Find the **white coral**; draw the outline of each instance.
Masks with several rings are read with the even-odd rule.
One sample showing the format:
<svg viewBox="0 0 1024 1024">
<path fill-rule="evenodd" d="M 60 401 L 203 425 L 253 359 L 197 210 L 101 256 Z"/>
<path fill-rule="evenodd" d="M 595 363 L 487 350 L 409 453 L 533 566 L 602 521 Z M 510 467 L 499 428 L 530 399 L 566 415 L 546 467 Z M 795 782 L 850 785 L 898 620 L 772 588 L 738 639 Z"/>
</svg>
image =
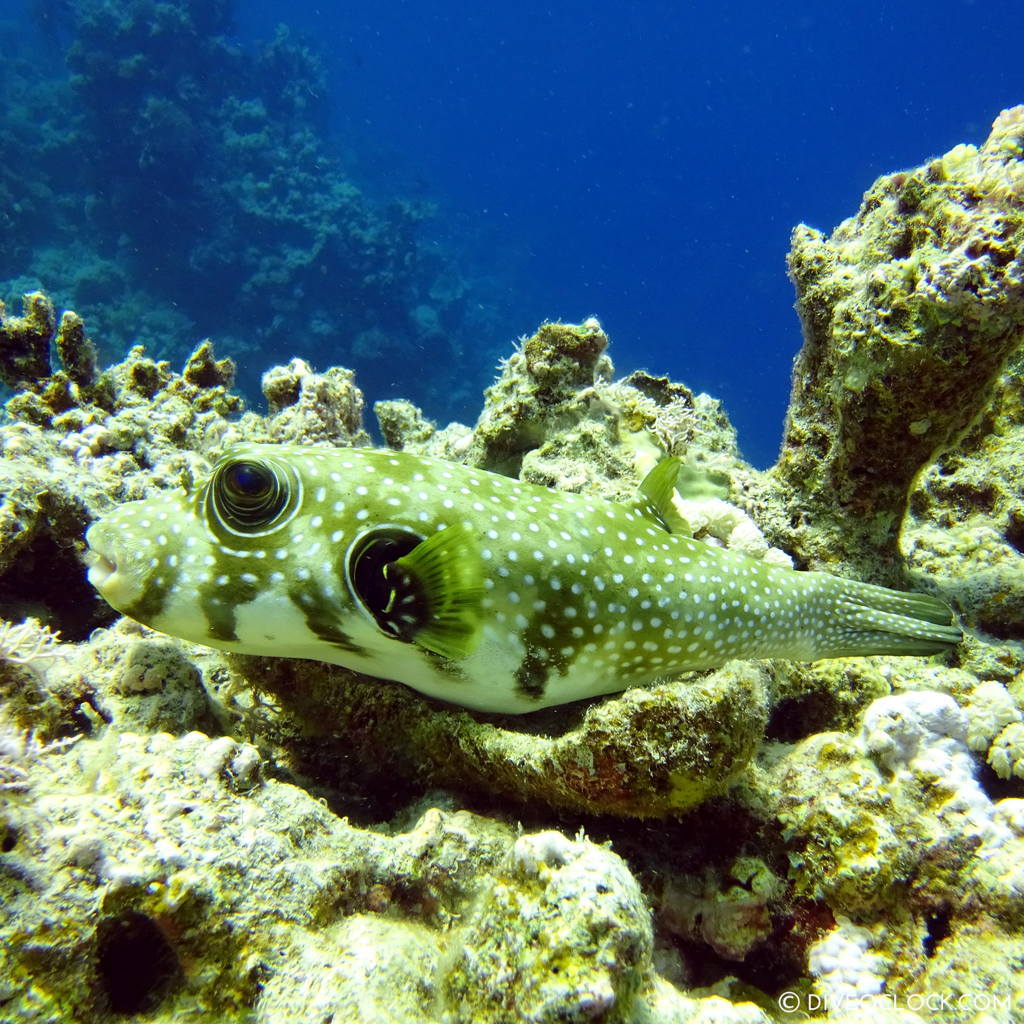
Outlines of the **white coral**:
<svg viewBox="0 0 1024 1024">
<path fill-rule="evenodd" d="M 966 742 L 967 717 L 951 696 L 933 691 L 917 691 L 881 698 L 873 702 L 865 711 L 862 726 L 862 738 L 866 748 L 878 762 L 891 771 L 910 766 L 916 761 L 923 762 L 939 760 L 943 754 L 955 755 Z"/>
<path fill-rule="evenodd" d="M 1024 780 L 1024 715 L 1010 691 L 997 681 L 986 681 L 978 685 L 971 695 L 967 710 L 969 718 L 968 745 L 975 751 L 987 751 L 987 762 L 1001 779 L 1016 777 Z"/>
<path fill-rule="evenodd" d="M 885 963 L 880 954 L 870 951 L 875 939 L 869 930 L 855 925 L 847 918 L 839 915 L 836 928 L 810 946 L 808 953 L 809 970 L 816 979 L 816 987 L 826 998 L 830 1006 L 840 1007 L 849 1000 L 865 998 L 881 992 L 884 982 Z"/>
<path fill-rule="evenodd" d="M 991 858 L 1013 838 L 1012 830 L 994 814 L 994 806 L 978 782 L 976 759 L 967 746 L 968 716 L 948 694 L 931 691 L 911 691 L 878 699 L 867 708 L 863 716 L 861 740 L 865 750 L 881 765 L 894 773 L 909 772 L 927 786 L 940 817 L 955 834 L 973 837 L 982 841 L 977 856 Z M 1014 723 L 1003 731 L 1020 730 L 1016 735 L 1021 742 L 1018 753 L 1024 758 L 1024 724 Z M 1024 759 L 1019 766 L 1024 772 Z"/>
<path fill-rule="evenodd" d="M 970 695 L 966 709 L 968 716 L 967 744 L 972 750 L 980 752 L 987 750 L 994 740 L 1009 724 L 1022 721 L 1021 712 L 1009 691 L 1001 683 L 994 681 L 987 681 L 979 684 Z"/>
<path fill-rule="evenodd" d="M 36 735 L 29 731 L 18 731 L 5 724 L 0 724 L 0 792 L 24 792 L 30 788 L 30 774 L 33 768 L 41 768 L 53 774 L 44 759 L 51 755 L 65 752 L 82 739 L 81 734 L 47 743 L 41 743 Z"/>
<path fill-rule="evenodd" d="M 52 631 L 35 619 L 31 618 L 17 624 L 0 620 L 0 660 L 26 667 L 38 674 L 40 670 L 40 664 L 64 655 L 59 642 L 59 632 Z"/>
<path fill-rule="evenodd" d="M 792 561 L 785 553 L 770 547 L 756 523 L 741 509 L 720 498 L 685 499 L 676 495 L 673 500 L 677 511 L 692 529 L 694 536 L 771 564 L 792 568 Z"/>
<path fill-rule="evenodd" d="M 575 843 L 556 830 L 548 830 L 542 832 L 523 836 L 518 839 L 512 850 L 512 857 L 514 864 L 528 874 L 535 875 L 539 874 L 542 866 L 555 868 L 563 867 L 579 856 L 583 848 L 581 844 Z"/>
<path fill-rule="evenodd" d="M 1024 779 L 1024 722 L 1015 721 L 1005 727 L 995 738 L 988 752 L 987 762 L 1001 779 L 1017 778 Z"/>
<path fill-rule="evenodd" d="M 90 466 L 94 458 L 116 447 L 115 434 L 103 423 L 90 423 L 79 432 L 67 434 L 59 443 L 60 450 L 72 458 L 75 462 Z"/>
<path fill-rule="evenodd" d="M 1005 798 L 995 803 L 994 808 L 996 821 L 1007 826 L 1017 837 L 1024 836 L 1024 798 Z"/>
</svg>

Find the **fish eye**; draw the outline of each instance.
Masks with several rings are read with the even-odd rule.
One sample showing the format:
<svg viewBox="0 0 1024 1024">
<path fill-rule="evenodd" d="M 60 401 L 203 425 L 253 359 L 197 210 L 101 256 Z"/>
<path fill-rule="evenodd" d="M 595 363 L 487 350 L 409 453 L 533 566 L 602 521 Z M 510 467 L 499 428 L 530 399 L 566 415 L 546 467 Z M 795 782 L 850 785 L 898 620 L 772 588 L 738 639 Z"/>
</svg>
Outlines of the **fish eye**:
<svg viewBox="0 0 1024 1024">
<path fill-rule="evenodd" d="M 289 506 L 291 487 L 287 476 L 271 463 L 252 459 L 241 459 L 224 464 L 216 471 L 210 485 L 207 496 L 212 511 L 221 525 L 233 532 L 250 533 L 267 530 Z"/>
<path fill-rule="evenodd" d="M 257 463 L 249 462 L 239 462 L 227 467 L 224 473 L 224 486 L 234 499 L 242 503 L 256 501 L 262 501 L 274 487 L 274 475 L 265 467 Z"/>
</svg>

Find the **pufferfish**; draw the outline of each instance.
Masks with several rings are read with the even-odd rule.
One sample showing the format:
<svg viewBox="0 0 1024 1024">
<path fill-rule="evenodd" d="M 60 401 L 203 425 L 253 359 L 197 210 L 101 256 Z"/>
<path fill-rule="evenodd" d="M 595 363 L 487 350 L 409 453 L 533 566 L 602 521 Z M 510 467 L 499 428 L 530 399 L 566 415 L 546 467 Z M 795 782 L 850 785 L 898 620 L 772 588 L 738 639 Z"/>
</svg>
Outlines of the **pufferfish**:
<svg viewBox="0 0 1024 1024">
<path fill-rule="evenodd" d="M 649 473 L 631 505 L 560 492 L 464 466 L 388 450 L 245 444 L 228 448 L 199 487 L 122 505 L 88 529 L 89 580 L 115 609 L 159 631 L 225 651 L 330 662 L 382 679 L 397 681 L 440 700 L 487 712 L 520 713 L 623 689 L 688 670 L 710 669 L 736 658 L 818 659 L 871 654 L 925 655 L 943 651 L 962 638 L 947 606 L 931 596 L 895 591 L 818 572 L 781 569 L 671 530 L 678 460 L 666 458 Z"/>
</svg>

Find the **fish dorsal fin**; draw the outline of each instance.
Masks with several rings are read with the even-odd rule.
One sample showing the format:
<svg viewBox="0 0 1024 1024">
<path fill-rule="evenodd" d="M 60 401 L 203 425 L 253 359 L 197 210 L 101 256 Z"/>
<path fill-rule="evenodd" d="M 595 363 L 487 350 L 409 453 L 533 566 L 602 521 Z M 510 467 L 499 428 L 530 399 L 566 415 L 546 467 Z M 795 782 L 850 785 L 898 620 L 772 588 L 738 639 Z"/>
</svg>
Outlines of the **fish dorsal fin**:
<svg viewBox="0 0 1024 1024">
<path fill-rule="evenodd" d="M 393 600 L 400 602 L 407 599 L 419 606 L 418 625 L 410 639 L 416 644 L 431 652 L 452 660 L 465 658 L 475 647 L 482 619 L 483 573 L 478 541 L 469 527 L 460 523 L 441 530 L 387 567 L 386 575 L 393 592 Z"/>
<path fill-rule="evenodd" d="M 674 457 L 668 457 L 657 463 L 647 474 L 639 485 L 637 498 L 633 503 L 633 509 L 645 518 L 669 533 L 680 532 L 683 525 L 681 518 L 673 504 L 676 482 L 681 465 L 680 459 Z"/>
<path fill-rule="evenodd" d="M 730 494 L 729 478 L 726 473 L 706 467 L 682 463 L 676 482 L 676 488 L 681 495 L 688 499 L 701 500 L 716 498 L 728 501 Z"/>
</svg>

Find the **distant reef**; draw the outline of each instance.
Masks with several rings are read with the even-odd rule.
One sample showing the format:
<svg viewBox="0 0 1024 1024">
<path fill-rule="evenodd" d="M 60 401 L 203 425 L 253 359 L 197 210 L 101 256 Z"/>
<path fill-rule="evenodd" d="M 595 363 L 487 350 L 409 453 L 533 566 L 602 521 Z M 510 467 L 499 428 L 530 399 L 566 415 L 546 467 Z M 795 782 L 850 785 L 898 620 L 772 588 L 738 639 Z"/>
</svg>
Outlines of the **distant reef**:
<svg viewBox="0 0 1024 1024">
<path fill-rule="evenodd" d="M 461 411 L 473 407 L 469 379 L 483 380 L 499 354 L 480 339 L 500 336 L 481 282 L 464 277 L 453 254 L 423 240 L 422 227 L 439 213 L 431 203 L 404 195 L 370 199 L 344 168 L 354 155 L 347 141 L 330 133 L 326 73 L 316 52 L 281 27 L 269 42 L 243 46 L 232 38 L 234 3 L 227 1 L 80 0 L 72 4 L 35 4 L 51 35 L 51 51 L 42 54 L 22 39 L 10 38 L 0 74 L 5 103 L 4 129 L 0 134 L 0 298 L 42 287 L 62 306 L 75 309 L 101 331 L 107 358 L 136 342 L 180 362 L 199 333 L 214 335 L 241 368 L 239 384 L 256 398 L 259 366 L 300 353 L 321 363 L 341 361 L 359 370 L 364 384 L 381 393 L 396 382 L 395 366 L 417 365 L 430 371 L 407 375 L 406 395 L 424 404 Z"/>
<path fill-rule="evenodd" d="M 0 379 L 10 392 L 0 435 L 0 1015 L 10 1022 L 216 1021 L 450 1024 L 783 1024 L 788 1021 L 977 1024 L 1021 1019 L 1024 1002 L 1024 106 L 1002 112 L 982 147 L 961 146 L 921 167 L 880 178 L 830 238 L 799 226 L 789 258 L 804 334 L 779 461 L 763 473 L 742 461 L 727 413 L 714 398 L 640 371 L 617 379 L 600 322 L 545 323 L 508 353 L 473 425 L 434 423 L 414 402 L 387 398 L 372 405 L 385 444 L 577 492 L 630 501 L 645 470 L 666 454 L 684 463 L 677 510 L 697 538 L 768 561 L 833 571 L 931 592 L 954 605 L 966 639 L 947 659 L 872 657 L 812 663 L 742 662 L 519 718 L 474 713 L 326 664 L 233 656 L 170 639 L 114 614 L 87 585 L 81 560 L 86 527 L 113 504 L 196 484 L 223 445 L 240 440 L 367 445 L 363 381 L 348 368 L 295 357 L 261 376 L 266 414 L 250 411 L 235 389 L 236 364 L 204 341 L 175 367 L 137 347 L 106 369 L 83 319 L 37 290 L 0 318 Z M 302 346 L 305 306 L 269 307 Z M 105 5 L 82 5 L 110 33 L 118 27 Z"/>
</svg>

